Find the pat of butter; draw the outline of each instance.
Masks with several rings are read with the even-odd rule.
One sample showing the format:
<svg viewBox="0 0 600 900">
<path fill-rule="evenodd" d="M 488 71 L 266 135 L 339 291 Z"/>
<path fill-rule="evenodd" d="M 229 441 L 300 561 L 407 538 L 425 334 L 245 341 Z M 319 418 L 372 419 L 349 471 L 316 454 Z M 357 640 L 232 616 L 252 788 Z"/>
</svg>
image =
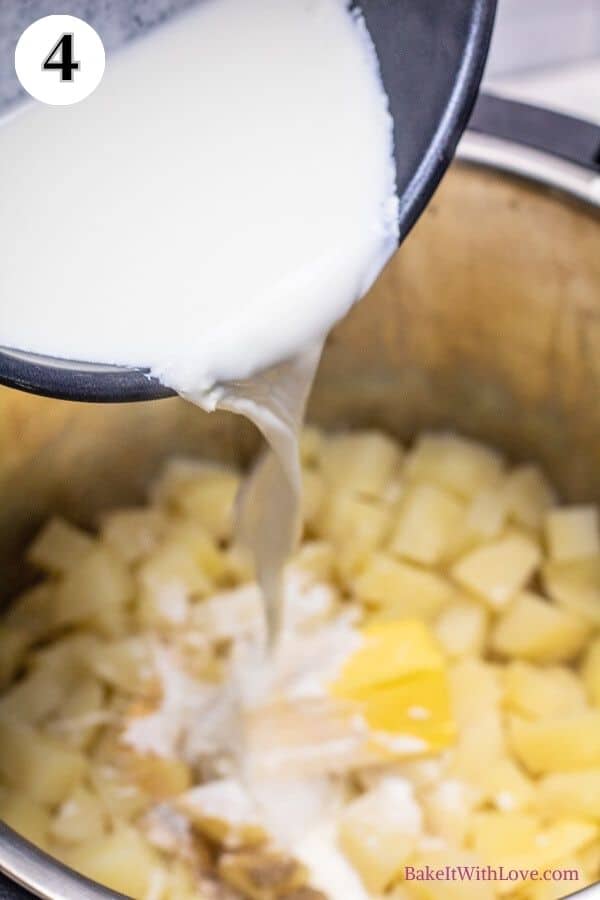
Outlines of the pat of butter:
<svg viewBox="0 0 600 900">
<path fill-rule="evenodd" d="M 456 729 L 452 714 L 449 689 L 444 659 L 427 627 L 419 621 L 404 620 L 370 625 L 362 631 L 363 645 L 347 661 L 337 679 L 330 687 L 332 697 L 357 705 L 372 735 L 372 740 L 380 750 L 388 751 L 394 756 L 403 756 L 407 753 L 440 751 L 454 741 Z"/>
</svg>

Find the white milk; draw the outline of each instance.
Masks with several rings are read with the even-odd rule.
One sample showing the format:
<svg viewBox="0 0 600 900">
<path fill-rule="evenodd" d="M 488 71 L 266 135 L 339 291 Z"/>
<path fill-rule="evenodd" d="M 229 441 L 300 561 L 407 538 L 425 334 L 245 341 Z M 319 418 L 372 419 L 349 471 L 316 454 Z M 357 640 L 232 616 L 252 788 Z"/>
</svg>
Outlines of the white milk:
<svg viewBox="0 0 600 900">
<path fill-rule="evenodd" d="M 192 11 L 110 58 L 103 82 L 90 98 L 72 107 L 28 106 L 0 128 L 0 345 L 70 359 L 148 367 L 163 382 L 205 408 L 225 407 L 249 416 L 261 429 L 277 453 L 265 460 L 249 486 L 241 524 L 255 552 L 274 622 L 281 563 L 292 547 L 296 530 L 299 481 L 296 434 L 325 333 L 370 286 L 397 243 L 397 212 L 392 127 L 374 53 L 364 25 L 343 0 L 204 0 Z M 266 376 L 251 377 L 275 365 Z"/>
</svg>

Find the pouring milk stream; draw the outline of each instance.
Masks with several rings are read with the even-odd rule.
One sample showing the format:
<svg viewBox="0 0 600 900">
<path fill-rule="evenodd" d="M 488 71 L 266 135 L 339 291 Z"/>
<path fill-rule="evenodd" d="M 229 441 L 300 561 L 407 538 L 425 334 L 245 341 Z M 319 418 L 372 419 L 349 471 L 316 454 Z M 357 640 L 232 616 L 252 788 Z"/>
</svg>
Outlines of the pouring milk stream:
<svg viewBox="0 0 600 900">
<path fill-rule="evenodd" d="M 392 125 L 374 51 L 362 18 L 341 0 L 206 0 L 197 8 L 110 58 L 103 82 L 89 99 L 70 107 L 26 106 L 0 128 L 0 238 L 5 249 L 0 274 L 0 345 L 67 359 L 146 367 L 166 385 L 205 409 L 225 408 L 246 416 L 259 427 L 271 447 L 249 479 L 240 508 L 240 530 L 254 553 L 272 637 L 277 630 L 282 568 L 297 539 L 300 481 L 297 434 L 326 333 L 368 289 L 398 243 Z"/>
</svg>

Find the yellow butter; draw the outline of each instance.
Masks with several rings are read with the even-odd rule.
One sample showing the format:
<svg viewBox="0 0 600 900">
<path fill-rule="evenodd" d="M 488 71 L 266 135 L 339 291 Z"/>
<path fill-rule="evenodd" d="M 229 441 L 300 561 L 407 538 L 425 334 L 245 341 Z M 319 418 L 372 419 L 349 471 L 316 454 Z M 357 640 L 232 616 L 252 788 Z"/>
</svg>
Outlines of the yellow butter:
<svg viewBox="0 0 600 900">
<path fill-rule="evenodd" d="M 444 659 L 426 625 L 420 621 L 402 620 L 371 625 L 362 630 L 363 644 L 346 663 L 337 679 L 330 687 L 331 696 L 357 705 L 372 733 L 372 740 L 384 751 L 401 756 L 408 753 L 440 751 L 455 739 L 456 727 L 452 714 L 449 689 Z"/>
</svg>

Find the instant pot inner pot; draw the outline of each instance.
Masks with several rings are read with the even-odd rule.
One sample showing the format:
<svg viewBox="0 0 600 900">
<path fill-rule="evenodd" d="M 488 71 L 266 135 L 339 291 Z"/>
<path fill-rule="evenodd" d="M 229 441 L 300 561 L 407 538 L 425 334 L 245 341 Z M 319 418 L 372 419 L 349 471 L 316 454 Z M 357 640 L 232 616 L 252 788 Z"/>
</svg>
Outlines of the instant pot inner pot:
<svg viewBox="0 0 600 900">
<path fill-rule="evenodd" d="M 513 460 L 539 460 L 567 499 L 600 500 L 600 255 L 597 250 L 600 215 L 547 190 L 481 169 L 456 163 L 420 222 L 369 295 L 331 335 L 310 404 L 309 418 L 328 427 L 377 425 L 406 440 L 423 428 L 454 429 L 503 448 Z M 146 485 L 169 455 L 184 453 L 247 462 L 259 444 L 255 432 L 237 416 L 204 414 L 180 400 L 108 406 L 69 403 L 40 398 L 0 388 L 0 561 L 3 567 L 2 593 L 6 599 L 28 576 L 19 557 L 21 549 L 47 515 L 58 512 L 83 525 L 94 525 L 101 510 L 142 499 Z"/>
<path fill-rule="evenodd" d="M 329 341 L 312 399 L 309 418 L 328 427 L 378 426 L 406 440 L 423 428 L 453 429 L 503 448 L 513 460 L 539 460 L 567 499 L 600 500 L 600 406 L 600 256 L 598 249 L 599 215 L 543 189 L 480 169 L 455 164 L 425 215 L 370 294 L 335 331 Z M 206 415 L 180 400 L 109 406 L 66 403 L 0 388 L 0 562 L 3 571 L 2 592 L 5 600 L 30 577 L 21 560 L 21 549 L 48 515 L 58 512 L 83 525 L 93 526 L 102 510 L 142 499 L 146 486 L 168 456 L 182 453 L 247 462 L 258 446 L 257 436 L 243 420 L 229 415 Z"/>
</svg>

